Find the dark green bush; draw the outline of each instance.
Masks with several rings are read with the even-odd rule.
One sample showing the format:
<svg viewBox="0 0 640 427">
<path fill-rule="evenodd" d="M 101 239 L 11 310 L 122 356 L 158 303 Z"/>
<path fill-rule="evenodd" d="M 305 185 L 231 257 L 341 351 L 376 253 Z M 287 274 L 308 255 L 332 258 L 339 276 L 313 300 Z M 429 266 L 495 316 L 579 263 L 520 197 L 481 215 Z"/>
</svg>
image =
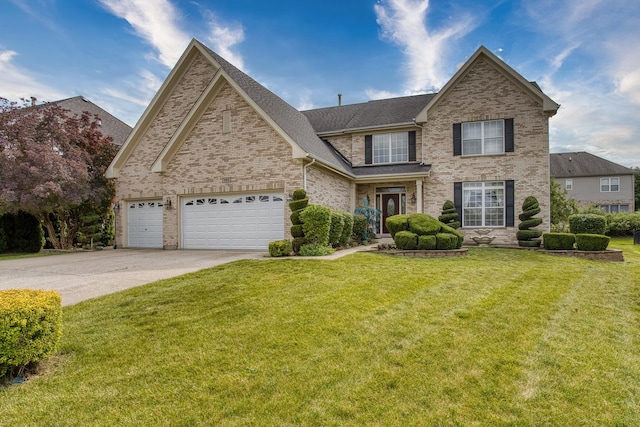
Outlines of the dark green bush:
<svg viewBox="0 0 640 427">
<path fill-rule="evenodd" d="M 304 234 L 303 225 L 299 224 L 295 225 L 294 224 L 291 228 L 291 233 L 292 237 L 296 238 L 297 237 L 304 237 Z"/>
<path fill-rule="evenodd" d="M 6 234 L 7 250 L 28 253 L 35 253 L 40 251 L 44 244 L 44 232 L 38 219 L 32 215 L 24 212 L 19 212 L 16 214 L 5 214 L 0 217 L 0 228 L 4 230 Z"/>
<path fill-rule="evenodd" d="M 451 250 L 456 248 L 458 239 L 455 235 L 447 233 L 439 233 L 435 235 L 436 239 L 436 250 Z"/>
<path fill-rule="evenodd" d="M 522 212 L 519 216 L 520 221 L 519 230 L 516 234 L 519 246 L 526 247 L 539 247 L 541 243 L 539 238 L 542 234 L 542 231 L 530 229 L 542 224 L 543 220 L 540 218 L 533 218 L 541 211 L 538 200 L 533 196 L 529 196 L 525 198 L 522 207 Z"/>
<path fill-rule="evenodd" d="M 418 236 L 418 242 L 417 249 L 420 250 L 432 250 L 436 249 L 437 244 L 435 235 L 421 235 L 423 236 Z"/>
<path fill-rule="evenodd" d="M 576 248 L 581 251 L 605 251 L 611 239 L 607 236 L 595 234 L 576 234 L 575 236 Z"/>
<path fill-rule="evenodd" d="M 538 238 L 542 236 L 542 231 L 538 230 L 530 230 L 526 229 L 528 230 L 520 230 L 516 233 L 516 237 L 518 241 L 531 241 Z M 540 243 L 538 240 L 538 247 Z"/>
<path fill-rule="evenodd" d="M 322 256 L 329 255 L 335 252 L 334 249 L 328 246 L 323 246 L 315 244 L 303 244 L 300 249 L 300 256 Z"/>
<path fill-rule="evenodd" d="M 413 250 L 417 249 L 418 236 L 416 234 L 409 231 L 398 231 L 395 235 L 394 240 L 397 248 L 403 250 Z"/>
<path fill-rule="evenodd" d="M 301 200 L 306 198 L 307 194 L 306 190 L 302 189 L 297 189 L 293 192 L 292 196 L 292 200 Z"/>
<path fill-rule="evenodd" d="M 292 212 L 293 212 L 304 209 L 308 206 L 309 202 L 309 198 L 303 198 L 305 199 L 298 200 L 294 200 L 290 202 L 289 201 L 289 206 Z"/>
<path fill-rule="evenodd" d="M 443 225 L 444 224 L 430 216 L 426 214 L 417 213 L 408 215 L 409 232 L 410 231 L 418 235 L 434 235 L 438 233 Z"/>
<path fill-rule="evenodd" d="M 454 229 L 460 228 L 460 223 L 458 220 L 458 214 L 454 204 L 451 200 L 447 200 L 444 204 L 442 210 L 442 214 L 438 218 L 439 221 L 445 224 Z"/>
<path fill-rule="evenodd" d="M 290 255 L 292 251 L 292 246 L 291 241 L 287 240 L 276 240 L 278 241 L 273 241 L 269 243 L 268 247 L 270 256 L 273 257 L 281 257 Z"/>
<path fill-rule="evenodd" d="M 408 224 L 409 215 L 405 214 L 401 214 L 403 215 L 398 215 L 390 216 L 386 218 L 386 226 L 390 233 L 392 238 L 394 238 L 395 234 L 400 231 L 405 231 L 409 230 L 409 222 Z"/>
<path fill-rule="evenodd" d="M 302 223 L 299 217 L 300 214 L 302 210 L 295 210 L 297 211 L 293 211 L 290 216 L 291 223 L 294 225 L 301 225 Z"/>
<path fill-rule="evenodd" d="M 303 245 L 307 243 L 307 241 L 305 237 L 294 237 L 291 242 L 292 245 L 292 249 L 295 254 L 299 254 L 300 249 Z"/>
<path fill-rule="evenodd" d="M 349 243 L 353 232 L 354 220 L 353 215 L 347 212 L 342 212 L 343 217 L 344 225 L 341 236 L 338 244 L 342 247 L 346 247 Z"/>
<path fill-rule="evenodd" d="M 545 249 L 550 250 L 570 250 L 574 249 L 575 235 L 571 233 L 543 233 L 543 244 Z"/>
<path fill-rule="evenodd" d="M 464 240 L 464 234 L 463 234 L 452 227 L 448 225 L 443 225 L 441 228 L 440 232 L 443 233 L 448 233 L 456 236 L 457 240 L 455 247 L 455 249 L 458 249 L 462 247 Z"/>
<path fill-rule="evenodd" d="M 606 216 L 595 214 L 577 214 L 569 216 L 570 231 L 574 234 L 599 234 L 604 235 L 606 232 Z"/>
<path fill-rule="evenodd" d="M 632 236 L 635 231 L 640 229 L 640 212 L 627 212 L 623 213 L 609 214 L 606 216 L 607 220 L 607 235 L 614 236 Z"/>
<path fill-rule="evenodd" d="M 329 242 L 330 246 L 335 247 L 339 245 L 340 240 L 344 226 L 344 220 L 341 212 L 337 211 L 331 211 L 331 219 L 329 235 Z"/>
<path fill-rule="evenodd" d="M 0 228 L 0 252 L 6 251 L 8 248 L 8 241 L 7 236 L 4 230 L 5 229 Z"/>
<path fill-rule="evenodd" d="M 55 291 L 21 289 L 23 290 L 12 290 L 0 291 L 0 377 L 18 370 L 36 362 L 41 361 L 55 352 L 62 333 L 62 315 L 61 296 Z"/>
<path fill-rule="evenodd" d="M 320 205 L 308 205 L 300 215 L 300 218 L 303 222 L 303 226 L 305 237 L 310 244 L 315 244 L 319 246 L 328 246 L 329 242 L 329 236 L 331 225 L 331 211 L 328 207 Z"/>
<path fill-rule="evenodd" d="M 368 222 L 367 218 L 361 215 L 353 215 L 353 219 L 352 236 L 353 240 L 358 244 L 364 243 L 367 230 Z"/>
</svg>

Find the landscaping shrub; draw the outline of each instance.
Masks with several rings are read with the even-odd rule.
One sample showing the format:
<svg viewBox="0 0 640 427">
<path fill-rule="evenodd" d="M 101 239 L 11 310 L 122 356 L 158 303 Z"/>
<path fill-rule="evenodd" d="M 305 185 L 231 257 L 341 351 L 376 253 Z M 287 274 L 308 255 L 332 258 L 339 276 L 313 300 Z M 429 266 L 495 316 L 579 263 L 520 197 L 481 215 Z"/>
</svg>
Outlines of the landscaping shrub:
<svg viewBox="0 0 640 427">
<path fill-rule="evenodd" d="M 418 236 L 418 242 L 417 249 L 420 250 L 432 250 L 436 249 L 437 244 L 435 235 L 421 235 L 423 236 Z"/>
<path fill-rule="evenodd" d="M 296 189 L 292 194 L 292 200 L 301 200 L 306 198 L 307 196 L 306 190 L 302 189 Z"/>
<path fill-rule="evenodd" d="M 329 235 L 329 243 L 332 247 L 336 247 L 339 245 L 340 239 L 342 235 L 342 231 L 344 227 L 344 220 L 341 212 L 337 211 L 331 211 L 331 219 Z"/>
<path fill-rule="evenodd" d="M 297 211 L 293 211 L 290 216 L 291 223 L 294 225 L 301 225 L 302 223 L 299 217 L 301 210 L 295 210 Z"/>
<path fill-rule="evenodd" d="M 300 256 L 322 256 L 329 255 L 335 252 L 335 250 L 329 246 L 325 246 L 314 244 L 303 244 L 300 249 Z"/>
<path fill-rule="evenodd" d="M 445 224 L 454 229 L 460 228 L 460 223 L 458 220 L 458 214 L 454 204 L 452 200 L 446 200 L 442 208 L 442 214 L 438 218 L 439 221 Z"/>
<path fill-rule="evenodd" d="M 300 219 L 302 220 L 304 233 L 308 243 L 315 244 L 319 246 L 328 246 L 329 242 L 329 236 L 331 225 L 331 211 L 328 207 L 320 205 L 309 205 L 300 213 Z"/>
<path fill-rule="evenodd" d="M 418 237 L 416 234 L 409 231 L 398 231 L 395 235 L 394 240 L 397 248 L 403 250 L 413 250 L 417 249 L 417 245 Z"/>
<path fill-rule="evenodd" d="M 291 241 L 284 239 L 286 240 L 278 240 L 270 242 L 268 246 L 269 253 L 271 257 L 279 257 L 288 256 L 292 251 L 292 246 Z"/>
<path fill-rule="evenodd" d="M 540 238 L 542 231 L 538 230 L 530 230 L 539 225 L 544 221 L 540 218 L 533 217 L 539 213 L 540 213 L 539 201 L 533 196 L 529 196 L 525 198 L 522 207 L 522 212 L 519 216 L 520 221 L 519 230 L 516 234 L 516 237 L 520 246 L 525 247 L 539 247 L 541 243 Z"/>
<path fill-rule="evenodd" d="M 55 291 L 27 290 L 12 290 L 0 291 L 0 377 L 7 374 L 12 375 L 31 364 L 41 361 L 55 352 L 62 333 L 62 315 L 61 296 Z"/>
<path fill-rule="evenodd" d="M 575 237 L 576 249 L 583 251 L 605 251 L 611 239 L 607 236 L 595 234 L 576 234 Z"/>
<path fill-rule="evenodd" d="M 443 225 L 444 224 L 429 215 L 417 213 L 408 215 L 408 220 L 409 230 L 414 233 L 418 235 L 434 235 L 438 233 Z"/>
<path fill-rule="evenodd" d="M 299 253 L 301 246 L 307 243 L 307 239 L 304 237 L 294 237 L 291 242 L 292 246 L 292 249 L 295 254 L 299 254 Z"/>
<path fill-rule="evenodd" d="M 574 249 L 575 235 L 571 233 L 543 233 L 543 244 L 545 249 L 550 250 L 570 250 Z"/>
<path fill-rule="evenodd" d="M 448 233 L 456 236 L 457 240 L 455 247 L 455 249 L 458 249 L 462 247 L 464 240 L 465 235 L 450 226 L 444 224 L 441 228 L 440 232 L 443 233 Z"/>
<path fill-rule="evenodd" d="M 298 189 L 293 192 L 292 199 L 289 203 L 289 206 L 292 212 L 290 218 L 292 223 L 291 232 L 292 238 L 293 236 L 292 247 L 293 251 L 297 254 L 300 248 L 306 241 L 304 234 L 303 222 L 300 216 L 302 212 L 308 205 L 308 200 L 305 189 Z"/>
<path fill-rule="evenodd" d="M 436 250 L 450 250 L 455 249 L 457 244 L 458 240 L 457 236 L 447 233 L 439 233 L 435 235 L 436 239 Z"/>
<path fill-rule="evenodd" d="M 363 203 L 363 207 L 357 207 L 354 212 L 355 214 L 364 216 L 367 220 L 367 226 L 365 232 L 364 239 L 362 240 L 367 240 L 374 237 L 379 218 L 380 218 L 381 212 L 380 210 L 372 206 L 369 206 L 369 198 L 364 196 Z"/>
<path fill-rule="evenodd" d="M 397 215 L 387 217 L 385 221 L 386 226 L 390 233 L 392 238 L 394 238 L 396 233 L 400 231 L 405 231 L 409 230 L 409 223 L 408 221 L 409 215 L 405 214 Z"/>
<path fill-rule="evenodd" d="M 6 250 L 10 250 L 18 252 L 33 253 L 39 252 L 44 244 L 44 232 L 40 223 L 37 218 L 30 214 L 22 212 L 5 214 L 0 217 L 0 229 L 5 229 L 7 246 Z"/>
<path fill-rule="evenodd" d="M 607 218 L 607 230 L 606 234 L 610 236 L 632 236 L 635 230 L 640 230 L 640 212 L 626 212 L 624 213 L 609 214 L 605 217 Z"/>
<path fill-rule="evenodd" d="M 348 245 L 352 235 L 353 231 L 354 221 L 354 216 L 347 212 L 342 212 L 344 224 L 341 236 L 339 242 L 339 246 L 344 247 Z"/>
<path fill-rule="evenodd" d="M 291 233 L 292 237 L 296 238 L 297 237 L 304 237 L 304 233 L 303 226 L 302 224 L 295 224 L 297 225 L 292 225 L 291 229 Z"/>
<path fill-rule="evenodd" d="M 291 211 L 294 212 L 300 210 L 301 210 L 307 207 L 309 203 L 309 199 L 307 198 L 303 198 L 305 199 L 297 200 L 292 200 L 289 204 Z"/>
<path fill-rule="evenodd" d="M 353 219 L 352 236 L 353 240 L 358 244 L 362 243 L 366 240 L 367 228 L 367 220 L 364 216 L 360 215 L 353 215 Z"/>
<path fill-rule="evenodd" d="M 0 228 L 0 252 L 6 251 L 8 248 L 8 241 L 7 236 L 4 230 L 5 229 Z"/>
<path fill-rule="evenodd" d="M 599 234 L 604 235 L 606 232 L 606 220 L 605 216 L 596 214 L 577 214 L 569 216 L 570 231 L 574 234 Z"/>
</svg>

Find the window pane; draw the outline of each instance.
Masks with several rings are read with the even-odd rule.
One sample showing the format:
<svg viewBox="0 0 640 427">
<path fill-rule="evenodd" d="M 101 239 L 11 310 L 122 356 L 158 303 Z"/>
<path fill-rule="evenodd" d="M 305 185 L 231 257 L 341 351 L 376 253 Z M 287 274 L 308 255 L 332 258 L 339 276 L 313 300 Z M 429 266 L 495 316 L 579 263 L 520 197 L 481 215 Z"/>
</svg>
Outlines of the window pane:
<svg viewBox="0 0 640 427">
<path fill-rule="evenodd" d="M 478 227 L 482 226 L 497 227 L 501 227 L 505 225 L 505 195 L 504 182 L 496 182 L 463 183 L 463 227 Z"/>
<path fill-rule="evenodd" d="M 408 162 L 408 133 L 404 132 L 400 133 L 382 134 L 377 134 L 372 136 L 373 163 Z"/>
<path fill-rule="evenodd" d="M 481 139 L 482 135 L 482 122 L 476 122 L 474 123 L 463 123 L 462 128 L 462 136 L 463 140 L 477 139 Z"/>
<path fill-rule="evenodd" d="M 504 153 L 504 120 L 497 120 L 494 121 L 462 123 L 462 155 L 493 154 L 497 154 Z"/>
<path fill-rule="evenodd" d="M 498 138 L 502 139 L 503 135 L 503 121 L 499 120 L 501 121 L 496 121 L 484 122 L 484 138 Z"/>
<path fill-rule="evenodd" d="M 463 216 L 463 220 L 466 227 L 475 227 L 482 226 L 482 209 L 474 208 L 476 209 L 464 209 Z"/>
<path fill-rule="evenodd" d="M 504 151 L 503 144 L 503 139 L 501 138 L 490 138 L 485 140 L 485 154 L 494 154 L 501 153 Z"/>
<path fill-rule="evenodd" d="M 619 191 L 619 178 L 611 178 L 610 181 L 610 191 L 615 192 Z"/>
</svg>

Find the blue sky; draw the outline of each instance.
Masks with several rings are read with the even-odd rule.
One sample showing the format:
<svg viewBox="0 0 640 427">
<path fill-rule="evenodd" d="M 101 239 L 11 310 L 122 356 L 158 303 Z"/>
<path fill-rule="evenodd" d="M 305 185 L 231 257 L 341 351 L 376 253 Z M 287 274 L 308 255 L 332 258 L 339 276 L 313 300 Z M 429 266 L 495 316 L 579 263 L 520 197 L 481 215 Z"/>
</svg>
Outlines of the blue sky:
<svg viewBox="0 0 640 427">
<path fill-rule="evenodd" d="M 633 0 L 321 0 L 1 0 L 0 13 L 0 96 L 13 100 L 33 96 L 45 102 L 82 95 L 133 126 L 191 39 L 197 38 L 297 108 L 306 109 L 336 105 L 338 92 L 343 94 L 343 103 L 363 102 L 370 99 L 438 91 L 475 50 L 483 44 L 529 80 L 535 80 L 550 97 L 562 105 L 557 115 L 550 120 L 551 152 L 587 151 L 626 166 L 640 166 L 640 2 Z"/>
</svg>

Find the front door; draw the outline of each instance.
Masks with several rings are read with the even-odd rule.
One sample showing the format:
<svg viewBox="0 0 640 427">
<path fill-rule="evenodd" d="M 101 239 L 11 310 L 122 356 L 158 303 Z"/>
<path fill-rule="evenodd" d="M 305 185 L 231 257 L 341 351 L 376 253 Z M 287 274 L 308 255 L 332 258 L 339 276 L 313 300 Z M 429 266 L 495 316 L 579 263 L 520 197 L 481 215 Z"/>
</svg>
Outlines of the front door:
<svg viewBox="0 0 640 427">
<path fill-rule="evenodd" d="M 386 226 L 386 218 L 395 215 L 400 214 L 400 194 L 382 194 L 382 210 L 382 234 L 388 234 L 389 232 Z"/>
</svg>

